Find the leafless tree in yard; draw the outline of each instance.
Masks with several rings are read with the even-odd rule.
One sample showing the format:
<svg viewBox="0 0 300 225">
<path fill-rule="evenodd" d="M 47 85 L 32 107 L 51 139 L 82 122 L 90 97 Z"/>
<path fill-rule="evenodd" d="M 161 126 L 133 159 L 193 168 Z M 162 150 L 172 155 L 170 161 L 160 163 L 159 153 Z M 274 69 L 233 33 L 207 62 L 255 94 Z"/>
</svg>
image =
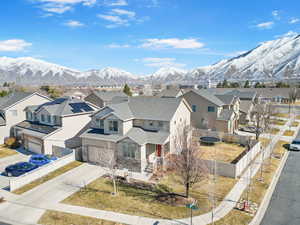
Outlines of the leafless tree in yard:
<svg viewBox="0 0 300 225">
<path fill-rule="evenodd" d="M 294 88 L 290 90 L 289 95 L 289 118 L 293 118 L 291 119 L 294 120 L 294 107 L 291 107 L 296 101 L 299 95 L 300 94 L 298 89 L 296 88 Z M 293 121 L 291 121 L 289 128 L 290 131 L 291 129 L 291 125 Z M 293 115 L 290 114 L 293 113 Z"/>
<path fill-rule="evenodd" d="M 261 134 L 264 131 L 270 128 L 271 118 L 272 114 L 274 113 L 272 108 L 270 104 L 264 103 L 266 104 L 256 104 L 254 107 L 253 113 L 255 122 L 254 121 L 255 133 L 255 137 L 258 141 Z"/>
<path fill-rule="evenodd" d="M 201 154 L 199 146 L 199 140 L 193 139 L 193 130 L 191 126 L 184 124 L 182 127 L 178 128 L 176 136 L 174 138 L 174 142 L 176 150 L 178 154 L 171 162 L 172 167 L 176 170 L 177 174 L 185 188 L 185 194 L 188 199 L 190 194 L 190 190 L 194 184 L 198 183 L 204 179 L 206 174 L 206 168 L 203 161 L 200 158 Z"/>
</svg>

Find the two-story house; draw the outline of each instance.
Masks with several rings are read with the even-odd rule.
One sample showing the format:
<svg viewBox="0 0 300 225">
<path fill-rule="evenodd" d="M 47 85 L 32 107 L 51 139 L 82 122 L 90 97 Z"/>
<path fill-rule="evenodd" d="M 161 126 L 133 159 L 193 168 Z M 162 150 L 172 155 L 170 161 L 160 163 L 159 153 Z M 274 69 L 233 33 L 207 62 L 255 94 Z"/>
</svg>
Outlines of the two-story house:
<svg viewBox="0 0 300 225">
<path fill-rule="evenodd" d="M 185 124 L 189 126 L 191 110 L 188 104 L 184 99 L 176 98 L 138 97 L 130 97 L 127 102 L 109 105 L 101 109 L 93 115 L 90 129 L 81 135 L 82 141 L 82 152 L 84 161 L 98 164 L 105 167 L 114 164 L 120 169 L 128 170 L 133 172 L 142 173 L 146 171 L 150 171 L 157 166 L 163 164 L 164 159 L 168 153 L 176 153 L 176 149 L 174 141 L 177 130 Z"/>
<path fill-rule="evenodd" d="M 26 119 L 13 127 L 14 131 L 14 135 L 20 139 L 25 148 L 35 153 L 52 154 L 54 147 L 73 148 L 80 147 L 81 143 L 79 136 L 85 129 L 91 120 L 90 116 L 97 108 L 90 104 L 81 100 L 69 98 L 61 98 L 39 105 L 29 106 L 25 108 L 26 115 Z"/>
<path fill-rule="evenodd" d="M 94 90 L 93 92 L 86 97 L 85 96 L 84 100 L 93 104 L 101 108 L 106 106 L 110 104 L 114 104 L 122 102 L 127 101 L 128 97 L 123 91 L 100 91 Z"/>
<path fill-rule="evenodd" d="M 189 104 L 192 110 L 191 117 L 191 121 L 192 125 L 196 128 L 205 129 L 209 129 L 214 131 L 218 131 L 222 132 L 231 133 L 238 129 L 239 111 L 239 98 L 235 96 L 231 95 L 217 95 L 207 90 L 203 89 L 196 90 L 194 89 L 189 91 L 188 91 L 182 96 Z"/>
<path fill-rule="evenodd" d="M 26 119 L 26 116 L 24 110 L 27 106 L 35 104 L 42 104 L 50 101 L 51 99 L 38 93 L 26 92 L 13 92 L 8 95 L 4 97 L 0 97 L 0 144 L 3 144 L 5 138 L 10 136 L 11 128 L 14 125 Z"/>
</svg>

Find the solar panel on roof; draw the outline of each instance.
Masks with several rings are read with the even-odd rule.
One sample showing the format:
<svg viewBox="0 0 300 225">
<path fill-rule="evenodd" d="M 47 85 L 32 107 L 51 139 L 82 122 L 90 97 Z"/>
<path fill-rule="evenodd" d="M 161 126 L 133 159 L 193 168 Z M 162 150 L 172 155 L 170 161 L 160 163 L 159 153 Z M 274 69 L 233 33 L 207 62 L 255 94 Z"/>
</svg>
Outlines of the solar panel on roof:
<svg viewBox="0 0 300 225">
<path fill-rule="evenodd" d="M 72 109 L 70 110 L 74 113 L 87 112 L 93 111 L 93 107 L 92 109 L 88 104 L 84 103 L 71 103 L 68 105 L 70 105 Z"/>
</svg>

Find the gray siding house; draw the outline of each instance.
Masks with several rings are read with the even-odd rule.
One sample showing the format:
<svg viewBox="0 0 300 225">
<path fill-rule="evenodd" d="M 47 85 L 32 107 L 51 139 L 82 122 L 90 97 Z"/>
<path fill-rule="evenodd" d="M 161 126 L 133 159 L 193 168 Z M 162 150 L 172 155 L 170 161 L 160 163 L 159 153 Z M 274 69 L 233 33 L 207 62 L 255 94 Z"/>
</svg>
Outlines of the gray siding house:
<svg viewBox="0 0 300 225">
<path fill-rule="evenodd" d="M 69 98 L 61 98 L 39 105 L 29 106 L 25 108 L 26 118 L 27 119 L 17 124 L 13 127 L 14 135 L 19 139 L 20 139 L 25 148 L 35 153 L 52 154 L 54 147 L 59 147 L 66 148 L 64 147 L 73 148 L 80 147 L 81 142 L 78 136 L 83 132 L 91 120 L 90 115 L 95 112 L 96 108 L 93 106 L 81 100 Z"/>
<path fill-rule="evenodd" d="M 174 142 L 176 131 L 184 123 L 190 125 L 190 118 L 191 110 L 185 99 L 173 98 L 141 97 L 130 97 L 127 102 L 109 105 L 101 109 L 93 115 L 90 129 L 81 135 L 83 160 L 92 163 L 98 164 L 104 167 L 115 165 L 122 170 L 140 173 L 144 173 L 151 172 L 155 169 L 163 165 L 165 157 L 170 153 L 176 153 Z"/>
<path fill-rule="evenodd" d="M 124 92 L 120 91 L 98 91 L 94 90 L 93 92 L 86 97 L 85 96 L 84 100 L 93 104 L 99 107 L 100 108 L 104 107 L 110 104 L 113 104 L 122 102 L 127 101 L 128 97 Z"/>
</svg>

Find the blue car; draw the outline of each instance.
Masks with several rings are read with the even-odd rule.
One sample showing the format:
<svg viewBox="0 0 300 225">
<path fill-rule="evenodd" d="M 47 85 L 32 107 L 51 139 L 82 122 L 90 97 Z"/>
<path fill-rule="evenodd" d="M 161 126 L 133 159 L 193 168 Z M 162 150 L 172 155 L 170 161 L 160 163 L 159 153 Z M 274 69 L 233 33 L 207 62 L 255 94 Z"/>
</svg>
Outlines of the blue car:
<svg viewBox="0 0 300 225">
<path fill-rule="evenodd" d="M 14 176 L 16 177 L 22 175 L 35 169 L 39 167 L 38 166 L 31 163 L 25 162 L 20 162 L 9 166 L 5 168 L 5 173 L 6 171 L 7 176 L 12 177 L 10 176 Z"/>
<path fill-rule="evenodd" d="M 30 163 L 34 164 L 38 166 L 42 166 L 49 163 L 54 160 L 55 159 L 53 159 L 50 157 L 45 155 L 37 154 L 36 155 L 32 155 L 29 160 L 29 164 Z"/>
</svg>

